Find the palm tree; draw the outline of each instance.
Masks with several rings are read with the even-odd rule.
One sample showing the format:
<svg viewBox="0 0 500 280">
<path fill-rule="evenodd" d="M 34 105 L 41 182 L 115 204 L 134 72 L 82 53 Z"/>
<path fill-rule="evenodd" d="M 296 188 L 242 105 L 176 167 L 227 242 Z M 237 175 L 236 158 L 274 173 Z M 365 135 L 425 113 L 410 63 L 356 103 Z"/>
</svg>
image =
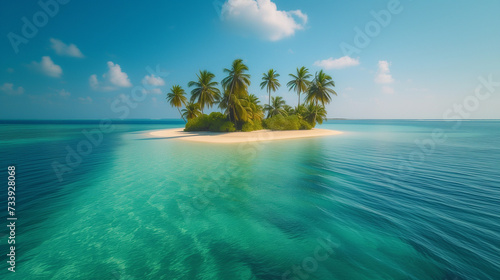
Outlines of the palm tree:
<svg viewBox="0 0 500 280">
<path fill-rule="evenodd" d="M 218 83 L 214 81 L 215 75 L 207 70 L 201 71 L 197 76 L 199 81 L 191 81 L 188 83 L 188 87 L 195 87 L 191 92 L 191 102 L 197 102 L 200 106 L 202 115 L 206 105 L 209 109 L 215 103 L 219 101 L 220 97 L 220 91 L 217 87 Z"/>
<path fill-rule="evenodd" d="M 325 119 L 326 121 L 326 117 L 327 113 L 324 106 L 316 104 L 315 104 L 311 102 L 305 108 L 304 114 L 303 116 L 306 121 L 307 121 L 314 127 L 316 123 L 322 124 Z"/>
<path fill-rule="evenodd" d="M 246 72 L 250 69 L 243 63 L 242 59 L 237 59 L 233 61 L 231 69 L 225 68 L 223 71 L 229 75 L 222 80 L 222 85 L 224 89 L 224 93 L 223 100 L 219 105 L 220 109 L 225 109 L 231 121 L 232 120 L 240 119 L 244 116 L 238 116 L 235 106 L 240 106 L 236 103 L 240 103 L 239 99 L 248 97 L 248 88 L 250 85 L 250 75 Z"/>
<path fill-rule="evenodd" d="M 190 102 L 186 104 L 186 108 L 182 110 L 183 114 L 182 115 L 188 120 L 192 119 L 201 115 L 200 108 L 198 103 L 194 103 L 190 101 Z"/>
<path fill-rule="evenodd" d="M 293 114 L 297 115 L 299 118 L 303 119 L 305 115 L 306 111 L 306 107 L 304 105 L 300 105 L 296 107 L 293 110 Z"/>
<path fill-rule="evenodd" d="M 318 74 L 317 72 L 315 77 L 307 93 L 306 102 L 314 102 L 317 106 L 320 101 L 323 106 L 327 103 L 327 104 L 331 102 L 331 98 L 330 94 L 338 95 L 332 88 L 336 86 L 331 76 L 328 75 L 321 70 Z"/>
<path fill-rule="evenodd" d="M 294 109 L 290 106 L 286 104 L 283 106 L 283 110 L 288 114 L 286 115 L 290 115 L 294 114 Z"/>
<path fill-rule="evenodd" d="M 179 108 L 183 106 L 181 105 L 186 105 L 187 101 L 186 94 L 184 90 L 181 86 L 177 85 L 173 85 L 171 89 L 171 92 L 167 94 L 167 100 L 170 104 L 172 107 L 176 107 L 178 109 L 179 113 L 184 121 L 186 121 L 183 116 Z"/>
<path fill-rule="evenodd" d="M 255 121 L 262 121 L 264 114 L 259 100 L 257 96 L 253 94 L 250 94 L 247 99 L 248 101 L 248 106 L 250 110 L 251 118 L 251 119 Z"/>
<path fill-rule="evenodd" d="M 247 97 L 239 97 L 236 95 L 230 95 L 228 91 L 226 91 L 223 96 L 219 104 L 220 109 L 224 110 L 224 113 L 228 116 L 230 120 L 234 120 L 234 122 L 247 122 L 250 117 L 250 109 L 248 106 L 248 102 Z"/>
<path fill-rule="evenodd" d="M 280 115 L 287 116 L 287 113 L 284 108 L 286 104 L 282 97 L 278 96 L 276 97 L 272 97 L 271 101 L 271 105 L 267 105 L 266 104 L 265 109 L 268 113 L 268 118 L 272 117 L 276 115 Z"/>
<path fill-rule="evenodd" d="M 296 75 L 292 74 L 288 74 L 294 79 L 286 83 L 290 90 L 294 90 L 297 92 L 298 96 L 298 106 L 300 106 L 300 94 L 307 91 L 311 83 L 309 79 L 313 76 L 309 73 L 307 68 L 303 66 L 304 67 L 298 68 L 297 69 L 297 73 Z"/>
<path fill-rule="evenodd" d="M 280 86 L 281 86 L 277 78 L 280 76 L 275 70 L 271 69 L 267 73 L 263 73 L 263 79 L 262 77 L 263 82 L 260 85 L 262 90 L 266 87 L 269 94 L 269 106 L 271 103 L 271 91 L 275 92 Z"/>
</svg>

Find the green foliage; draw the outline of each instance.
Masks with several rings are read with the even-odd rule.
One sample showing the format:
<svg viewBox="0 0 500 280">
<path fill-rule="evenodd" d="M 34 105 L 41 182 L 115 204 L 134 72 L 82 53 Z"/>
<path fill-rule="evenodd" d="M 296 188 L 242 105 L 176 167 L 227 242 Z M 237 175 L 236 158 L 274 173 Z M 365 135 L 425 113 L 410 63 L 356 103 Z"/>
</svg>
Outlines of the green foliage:
<svg viewBox="0 0 500 280">
<path fill-rule="evenodd" d="M 324 106 L 311 103 L 309 103 L 305 108 L 305 110 L 302 116 L 302 117 L 314 127 L 316 123 L 322 124 L 324 120 L 326 120 L 327 113 Z"/>
<path fill-rule="evenodd" d="M 265 128 L 272 130 L 307 130 L 312 128 L 311 124 L 301 119 L 296 115 L 285 116 L 279 115 L 264 120 L 263 124 Z"/>
<path fill-rule="evenodd" d="M 322 106 L 331 102 L 331 98 L 330 94 L 337 95 L 337 94 L 332 88 L 336 86 L 331 76 L 328 75 L 321 70 L 316 75 L 307 92 L 306 102 L 311 103 L 315 103 L 317 106 L 320 102 Z"/>
<path fill-rule="evenodd" d="M 308 122 L 302 119 L 299 119 L 299 130 L 310 130 L 316 125 L 314 124 L 312 125 Z"/>
<path fill-rule="evenodd" d="M 291 74 L 288 75 L 293 78 L 290 82 L 286 83 L 290 90 L 294 90 L 297 92 L 298 96 L 298 106 L 300 106 L 300 99 L 301 101 L 300 94 L 303 92 L 307 92 L 308 89 L 311 83 L 309 79 L 312 77 L 309 73 L 309 70 L 305 67 L 300 67 L 302 68 L 297 68 L 297 75 Z"/>
<path fill-rule="evenodd" d="M 222 70 L 228 75 L 222 80 L 223 92 L 222 100 L 219 103 L 219 108 L 225 111 L 231 121 L 237 122 L 238 121 L 247 121 L 248 119 L 247 105 L 245 101 L 248 96 L 248 88 L 250 85 L 250 75 L 246 72 L 250 69 L 243 63 L 242 59 L 236 59 L 232 64 L 231 68 Z"/>
<path fill-rule="evenodd" d="M 281 85 L 278 80 L 279 75 L 275 70 L 271 69 L 267 73 L 263 73 L 263 78 L 261 79 L 264 81 L 260 84 L 261 88 L 262 89 L 266 88 L 269 94 L 269 103 L 271 103 L 271 91 L 275 92 Z"/>
<path fill-rule="evenodd" d="M 249 120 L 249 121 L 244 123 L 241 130 L 244 132 L 248 132 L 257 130 L 261 130 L 263 129 L 262 124 L 263 123 L 259 120 L 255 120 L 253 121 Z"/>
<path fill-rule="evenodd" d="M 225 122 L 220 126 L 219 131 L 220 132 L 234 132 L 236 130 L 234 126 L 234 123 L 230 122 L 231 121 L 227 121 Z"/>
<path fill-rule="evenodd" d="M 206 107 L 210 108 L 213 104 L 218 102 L 221 98 L 220 91 L 217 87 L 218 83 L 214 81 L 215 75 L 207 70 L 201 71 L 197 76 L 198 80 L 196 81 L 191 81 L 188 83 L 188 87 L 195 87 L 191 92 L 191 102 L 199 104 L 201 111 Z"/>
<path fill-rule="evenodd" d="M 276 115 L 281 115 L 286 116 L 287 114 L 285 105 L 286 106 L 287 106 L 285 101 L 282 97 L 278 96 L 276 97 L 272 97 L 271 100 L 271 105 L 265 105 L 264 111 L 265 109 L 268 113 L 268 118 L 272 117 Z"/>
<path fill-rule="evenodd" d="M 209 129 L 209 119 L 208 115 L 204 114 L 204 115 L 199 116 L 188 120 L 188 121 L 185 127 L 184 131 L 208 131 Z"/>
<path fill-rule="evenodd" d="M 188 120 L 184 131 L 210 131 L 214 132 L 251 131 L 260 130 L 264 128 L 274 130 L 309 130 L 326 120 L 327 113 L 324 105 L 331 102 L 331 95 L 338 95 L 333 89 L 335 85 L 333 79 L 322 70 L 316 73 L 313 80 L 309 80 L 312 76 L 306 67 L 297 68 L 297 74 L 289 74 L 292 80 L 287 83 L 288 88 L 298 93 L 298 106 L 294 108 L 286 104 L 283 98 L 279 96 L 271 98 L 270 94 L 281 86 L 278 79 L 279 75 L 272 69 L 263 74 L 261 88 L 268 91 L 270 100 L 269 104 L 262 106 L 256 95 L 249 94 L 248 89 L 250 85 L 250 76 L 248 66 L 240 59 L 235 59 L 230 68 L 223 69 L 226 76 L 222 81 L 222 95 L 217 87 L 218 83 L 214 81 L 215 75 L 207 71 L 201 71 L 197 76 L 198 80 L 189 82 L 188 86 L 193 87 L 191 101 L 187 103 L 184 90 L 179 86 L 174 86 L 166 98 L 173 107 L 177 107 L 182 117 Z M 208 115 L 202 114 L 205 107 L 210 108 L 215 103 L 224 113 L 215 112 Z M 301 93 L 306 94 L 306 102 L 301 105 Z M 268 119 L 263 120 L 265 111 Z M 179 110 L 184 104 L 186 109 Z"/>
<path fill-rule="evenodd" d="M 214 112 L 209 115 L 204 114 L 198 117 L 193 118 L 188 121 L 185 128 L 185 131 L 202 131 L 223 132 L 232 132 L 236 130 L 233 123 L 229 121 L 225 115 L 219 112 Z"/>
<path fill-rule="evenodd" d="M 294 109 L 290 106 L 286 104 L 283 107 L 283 109 L 286 113 L 286 115 L 293 115 L 294 113 Z"/>
<path fill-rule="evenodd" d="M 191 102 L 190 101 L 187 105 L 186 103 L 186 108 L 182 110 L 182 117 L 188 120 L 195 118 L 201 115 L 200 109 L 199 108 L 199 104 Z"/>
<path fill-rule="evenodd" d="M 208 120 L 208 130 L 214 132 L 223 132 L 227 130 L 228 124 L 226 124 L 228 121 L 227 117 L 223 114 L 219 112 L 214 112 L 209 115 Z M 234 123 L 233 126 L 234 128 Z"/>
<path fill-rule="evenodd" d="M 183 106 L 181 105 L 186 105 L 187 101 L 186 94 L 182 87 L 178 85 L 173 85 L 175 86 L 172 86 L 171 92 L 167 94 L 167 98 L 166 98 L 172 107 L 176 107 L 177 108 L 182 119 L 185 120 L 184 117 L 179 108 Z"/>
</svg>

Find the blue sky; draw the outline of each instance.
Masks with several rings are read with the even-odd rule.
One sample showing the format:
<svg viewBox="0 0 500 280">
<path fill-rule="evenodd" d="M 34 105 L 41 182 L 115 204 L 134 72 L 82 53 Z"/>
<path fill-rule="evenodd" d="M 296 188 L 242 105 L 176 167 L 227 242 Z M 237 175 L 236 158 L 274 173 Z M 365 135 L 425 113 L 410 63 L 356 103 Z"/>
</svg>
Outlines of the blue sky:
<svg viewBox="0 0 500 280">
<path fill-rule="evenodd" d="M 263 71 L 273 68 L 279 73 L 282 86 L 274 95 L 283 96 L 289 105 L 296 106 L 297 94 L 287 91 L 288 74 L 294 72 L 296 67 L 305 66 L 313 72 L 323 69 L 334 78 L 338 94 L 327 107 L 329 117 L 344 118 L 486 118 L 500 118 L 500 69 L 500 32 L 499 1 L 371 1 L 284 0 L 174 1 L 120 1 L 119 5 L 110 1 L 71 1 L 41 0 L 48 6 L 48 13 L 38 2 L 2 1 L 0 11 L 0 119 L 15 119 L 178 118 L 178 111 L 166 104 L 165 97 L 172 84 L 181 84 L 188 92 L 187 83 L 196 78 L 197 71 L 206 69 L 214 73 L 219 81 L 223 78 L 223 68 L 228 67 L 235 58 L 242 58 L 249 67 L 252 80 L 250 91 L 260 97 L 263 103 L 267 103 L 267 93 L 259 88 Z M 32 24 L 38 30 L 34 31 L 23 26 Z M 127 113 L 117 109 L 128 105 Z M 357 40 L 364 35 L 369 41 Z M 134 99 L 139 94 L 145 98 Z M 375 14 L 381 15 L 378 22 Z M 124 100 L 128 96 L 131 104 Z"/>
</svg>

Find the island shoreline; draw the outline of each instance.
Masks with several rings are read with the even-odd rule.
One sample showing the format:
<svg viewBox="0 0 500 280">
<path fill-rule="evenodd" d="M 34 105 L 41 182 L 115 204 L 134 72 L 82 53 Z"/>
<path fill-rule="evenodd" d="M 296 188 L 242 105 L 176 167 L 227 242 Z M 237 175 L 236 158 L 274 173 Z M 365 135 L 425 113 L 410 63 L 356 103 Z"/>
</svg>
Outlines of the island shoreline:
<svg viewBox="0 0 500 280">
<path fill-rule="evenodd" d="M 267 130 L 262 130 L 247 132 L 229 132 L 227 133 L 202 131 L 192 132 L 185 132 L 183 128 L 176 128 L 174 129 L 169 129 L 153 131 L 148 133 L 149 137 L 160 139 L 168 139 L 193 142 L 214 143 L 235 143 L 258 142 L 293 139 L 310 138 L 339 135 L 344 133 L 339 131 L 324 129 L 298 130 L 277 131 Z"/>
</svg>

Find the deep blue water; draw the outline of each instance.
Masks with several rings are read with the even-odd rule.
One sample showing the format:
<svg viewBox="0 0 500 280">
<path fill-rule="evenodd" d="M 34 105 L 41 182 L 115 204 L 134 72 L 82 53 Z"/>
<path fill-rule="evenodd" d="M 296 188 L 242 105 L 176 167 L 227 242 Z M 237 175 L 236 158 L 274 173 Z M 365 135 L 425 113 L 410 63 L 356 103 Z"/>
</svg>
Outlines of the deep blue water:
<svg viewBox="0 0 500 280">
<path fill-rule="evenodd" d="M 7 183 L 7 166 L 16 165 L 16 208 L 18 220 L 16 230 L 16 274 L 6 271 L 7 230 L 1 231 L 2 279 L 383 279 L 500 279 L 500 121 L 464 121 L 348 120 L 329 121 L 320 128 L 344 131 L 342 135 L 308 139 L 287 140 L 248 144 L 203 144 L 147 137 L 147 131 L 183 126 L 181 121 L 114 122 L 114 129 L 95 138 L 97 145 L 82 145 L 88 139 L 82 131 L 94 132 L 100 127 L 95 121 L 1 121 L 0 126 L 0 163 Z M 0 205 L 7 205 L 6 189 L 0 193 Z M 7 211 L 1 211 L 0 219 L 6 223 Z"/>
</svg>

